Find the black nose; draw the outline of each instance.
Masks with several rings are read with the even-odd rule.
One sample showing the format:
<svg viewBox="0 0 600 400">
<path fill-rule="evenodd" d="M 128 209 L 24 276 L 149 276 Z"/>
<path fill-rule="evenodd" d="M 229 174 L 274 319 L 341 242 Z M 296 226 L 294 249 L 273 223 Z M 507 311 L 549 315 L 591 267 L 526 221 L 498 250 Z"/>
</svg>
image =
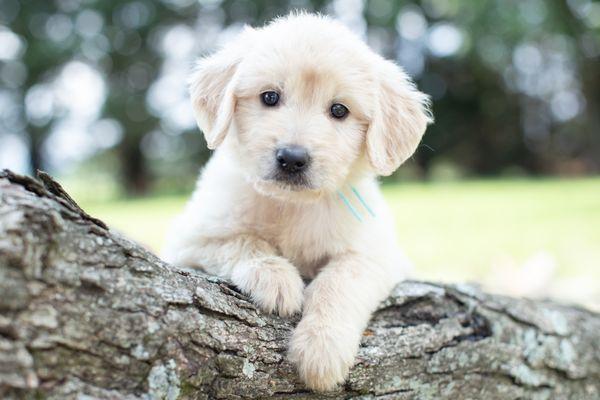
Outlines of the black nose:
<svg viewBox="0 0 600 400">
<path fill-rule="evenodd" d="M 290 173 L 302 172 L 308 165 L 310 158 L 306 149 L 299 146 L 290 146 L 288 147 L 279 148 L 276 153 L 276 157 L 279 168 L 284 171 Z"/>
</svg>

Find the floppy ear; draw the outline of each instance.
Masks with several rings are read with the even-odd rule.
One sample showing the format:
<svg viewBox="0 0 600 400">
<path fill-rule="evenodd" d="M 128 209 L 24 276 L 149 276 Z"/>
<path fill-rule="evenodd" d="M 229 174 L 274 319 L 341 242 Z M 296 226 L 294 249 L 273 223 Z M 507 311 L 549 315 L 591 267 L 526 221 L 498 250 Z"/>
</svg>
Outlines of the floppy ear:
<svg viewBox="0 0 600 400">
<path fill-rule="evenodd" d="M 428 96 L 418 91 L 412 81 L 398 66 L 391 62 L 380 58 L 378 62 L 379 89 L 377 95 L 376 108 L 366 135 L 366 146 L 368 158 L 372 167 L 378 175 L 389 176 L 407 159 L 413 154 L 419 143 L 428 123 L 432 121 L 431 115 L 428 109 L 429 101 Z"/>
<path fill-rule="evenodd" d="M 214 54 L 199 60 L 195 67 L 190 80 L 190 91 L 193 108 L 197 123 L 204 135 L 209 149 L 215 149 L 223 141 L 231 125 L 236 104 L 236 99 L 234 93 L 237 77 L 236 73 L 247 49 L 247 38 L 255 31 L 247 26 L 233 42 L 229 44 Z"/>
</svg>

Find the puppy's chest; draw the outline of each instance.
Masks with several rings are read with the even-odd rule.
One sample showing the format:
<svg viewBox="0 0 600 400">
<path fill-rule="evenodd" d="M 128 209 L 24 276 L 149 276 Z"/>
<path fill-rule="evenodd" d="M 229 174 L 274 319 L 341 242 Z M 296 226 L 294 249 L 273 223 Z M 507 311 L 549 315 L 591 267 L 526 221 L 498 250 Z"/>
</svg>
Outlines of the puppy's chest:
<svg viewBox="0 0 600 400">
<path fill-rule="evenodd" d="M 283 205 L 276 203 L 258 208 L 253 216 L 255 229 L 259 235 L 267 240 L 277 248 L 281 254 L 298 267 L 303 275 L 309 277 L 313 277 L 332 255 L 341 251 L 347 246 L 347 239 L 348 233 L 344 226 L 340 224 L 336 210 L 326 205 Z"/>
</svg>

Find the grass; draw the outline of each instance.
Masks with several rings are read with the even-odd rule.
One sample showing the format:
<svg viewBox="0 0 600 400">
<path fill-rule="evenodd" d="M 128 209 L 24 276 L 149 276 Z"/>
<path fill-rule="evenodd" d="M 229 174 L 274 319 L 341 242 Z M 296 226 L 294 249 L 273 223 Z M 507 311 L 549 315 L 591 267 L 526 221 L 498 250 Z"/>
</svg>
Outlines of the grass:
<svg viewBox="0 0 600 400">
<path fill-rule="evenodd" d="M 426 183 L 406 183 L 383 186 L 384 193 L 393 211 L 401 245 L 416 264 L 415 275 L 421 278 L 445 281 L 478 281 L 511 293 L 511 287 L 535 287 L 538 279 L 540 286 L 544 284 L 539 274 L 550 268 L 565 282 L 583 282 L 591 288 L 593 299 L 583 298 L 584 302 L 600 303 L 600 178 L 585 179 L 491 180 Z M 155 250 L 160 249 L 164 234 L 172 217 L 184 207 L 187 196 L 160 196 L 147 198 L 106 201 L 82 200 L 82 207 L 120 231 Z M 577 288 L 565 289 L 559 285 L 559 290 L 576 292 Z M 566 295 L 568 299 L 581 300 L 577 297 Z M 507 290 L 506 278 L 508 273 L 510 280 Z M 537 273 L 523 274 L 523 270 Z M 577 276 L 584 280 L 573 281 Z"/>
<path fill-rule="evenodd" d="M 436 279 L 445 280 L 447 275 L 456 274 L 458 279 L 481 279 L 498 260 L 513 260 L 518 263 L 523 263 L 529 258 L 543 252 L 555 258 L 559 273 L 564 275 L 595 272 L 600 274 L 600 179 L 579 180 L 503 181 L 484 181 L 396 186 L 385 188 L 385 194 L 396 218 L 396 223 L 401 242 L 420 268 Z"/>
</svg>

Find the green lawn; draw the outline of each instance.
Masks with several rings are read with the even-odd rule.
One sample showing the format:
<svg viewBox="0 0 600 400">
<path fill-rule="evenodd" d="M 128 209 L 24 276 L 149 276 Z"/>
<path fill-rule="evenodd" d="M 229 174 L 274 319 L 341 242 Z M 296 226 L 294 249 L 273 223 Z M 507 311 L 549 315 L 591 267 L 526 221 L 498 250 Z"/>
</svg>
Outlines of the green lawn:
<svg viewBox="0 0 600 400">
<path fill-rule="evenodd" d="M 552 283 L 553 287 L 548 293 L 594 305 L 600 304 L 600 177 L 573 180 L 555 179 L 531 180 L 499 180 L 396 184 L 384 186 L 384 192 L 393 210 L 401 245 L 416 264 L 415 276 L 422 278 L 449 281 L 477 281 L 486 283 L 488 288 L 497 285 L 499 290 L 520 293 L 517 289 L 523 285 L 534 287 L 546 270 L 554 268 L 556 279 L 565 284 Z M 113 227 L 155 250 L 159 250 L 170 219 L 184 206 L 187 196 L 163 196 L 142 199 L 118 200 L 105 202 L 82 200 L 80 205 L 91 214 L 100 218 Z M 578 292 L 577 282 L 583 282 L 585 293 L 561 293 L 565 291 Z M 507 276 L 515 282 L 506 283 Z"/>
</svg>

